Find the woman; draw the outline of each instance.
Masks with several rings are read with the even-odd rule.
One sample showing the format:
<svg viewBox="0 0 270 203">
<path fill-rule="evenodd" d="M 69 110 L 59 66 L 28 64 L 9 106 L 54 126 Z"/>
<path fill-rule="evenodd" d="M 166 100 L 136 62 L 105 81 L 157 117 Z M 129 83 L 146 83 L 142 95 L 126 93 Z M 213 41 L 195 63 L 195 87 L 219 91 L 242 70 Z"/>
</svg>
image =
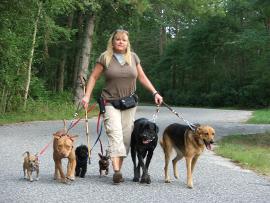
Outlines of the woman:
<svg viewBox="0 0 270 203">
<path fill-rule="evenodd" d="M 132 95 L 136 89 L 136 82 L 137 78 L 143 86 L 151 92 L 154 98 L 156 104 L 160 105 L 162 103 L 163 99 L 151 83 L 145 74 L 140 64 L 140 61 L 138 57 L 131 49 L 127 31 L 123 30 L 116 30 L 111 36 L 108 42 L 107 49 L 105 52 L 100 55 L 87 83 L 86 93 L 82 100 L 84 107 L 87 108 L 95 84 L 99 77 L 103 74 L 105 78 L 105 87 L 103 88 L 101 96 L 106 102 L 105 106 L 104 121 L 105 127 L 109 140 L 109 150 L 114 172 L 113 179 L 113 183 L 119 183 L 124 181 L 121 171 L 123 160 L 128 154 L 136 109 L 136 106 L 125 110 L 117 109 L 112 105 L 112 101 L 118 101 L 122 98 Z"/>
</svg>

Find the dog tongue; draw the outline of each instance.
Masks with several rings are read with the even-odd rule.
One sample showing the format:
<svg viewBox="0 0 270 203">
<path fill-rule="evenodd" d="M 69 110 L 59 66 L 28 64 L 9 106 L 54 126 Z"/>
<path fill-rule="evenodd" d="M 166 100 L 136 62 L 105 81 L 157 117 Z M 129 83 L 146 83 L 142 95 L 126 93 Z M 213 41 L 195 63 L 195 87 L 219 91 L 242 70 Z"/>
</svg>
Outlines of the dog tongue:
<svg viewBox="0 0 270 203">
<path fill-rule="evenodd" d="M 146 144 L 150 143 L 150 140 L 143 140 L 143 144 Z"/>
<path fill-rule="evenodd" d="M 211 150 L 211 144 L 206 144 L 206 148 L 209 150 Z"/>
</svg>

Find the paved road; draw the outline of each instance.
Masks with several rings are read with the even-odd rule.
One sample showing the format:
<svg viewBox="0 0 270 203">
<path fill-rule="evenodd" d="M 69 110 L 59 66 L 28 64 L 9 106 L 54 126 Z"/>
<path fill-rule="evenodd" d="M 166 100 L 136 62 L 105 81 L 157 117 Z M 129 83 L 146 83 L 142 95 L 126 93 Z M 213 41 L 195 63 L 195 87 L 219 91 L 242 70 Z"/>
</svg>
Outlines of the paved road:
<svg viewBox="0 0 270 203">
<path fill-rule="evenodd" d="M 61 184 L 53 180 L 54 163 L 52 159 L 52 145 L 40 159 L 40 165 L 41 171 L 40 180 L 31 183 L 23 179 L 22 164 L 22 154 L 27 150 L 33 153 L 40 151 L 52 138 L 52 133 L 63 127 L 61 121 L 47 121 L 45 122 L 35 122 L 10 125 L 0 126 L 0 136 L 1 140 L 0 145 L 1 162 L 0 173 L 0 203 L 25 202 L 107 202 L 203 202 L 255 202 L 253 203 L 270 202 L 270 182 L 269 178 L 258 175 L 248 170 L 244 170 L 230 162 L 229 160 L 216 156 L 212 151 L 205 151 L 199 160 L 194 172 L 194 189 L 188 189 L 185 184 L 186 176 L 185 165 L 183 161 L 179 162 L 180 179 L 176 180 L 169 184 L 164 183 L 163 169 L 164 165 L 163 160 L 163 155 L 160 146 L 157 147 L 150 166 L 150 172 L 152 179 L 152 184 L 146 185 L 132 182 L 133 172 L 132 162 L 129 156 L 125 161 L 123 169 L 123 174 L 126 180 L 123 184 L 117 186 L 112 184 L 112 170 L 107 177 L 99 177 L 98 172 L 98 158 L 97 154 L 100 150 L 99 146 L 95 147 L 92 154 L 92 162 L 88 167 L 86 178 L 82 179 L 77 179 L 70 185 Z M 251 116 L 251 111 L 220 110 L 212 109 L 188 108 L 175 108 L 176 112 L 181 112 L 185 119 L 194 122 L 211 125 L 216 129 L 217 139 L 232 133 L 250 133 L 263 132 L 270 129 L 270 125 L 247 125 L 243 122 Z M 156 121 L 162 132 L 166 125 L 175 122 L 182 122 L 176 116 L 166 109 L 162 107 Z M 75 146 L 86 142 L 84 127 L 82 122 L 72 129 L 72 133 L 80 135 L 76 142 Z M 139 107 L 137 117 L 145 117 L 151 119 L 155 109 L 152 107 Z M 96 138 L 95 129 L 96 118 L 90 120 L 89 124 L 93 142 Z M 104 147 L 107 148 L 107 139 L 104 133 L 102 139 Z M 171 165 L 170 170 L 172 176 Z"/>
</svg>

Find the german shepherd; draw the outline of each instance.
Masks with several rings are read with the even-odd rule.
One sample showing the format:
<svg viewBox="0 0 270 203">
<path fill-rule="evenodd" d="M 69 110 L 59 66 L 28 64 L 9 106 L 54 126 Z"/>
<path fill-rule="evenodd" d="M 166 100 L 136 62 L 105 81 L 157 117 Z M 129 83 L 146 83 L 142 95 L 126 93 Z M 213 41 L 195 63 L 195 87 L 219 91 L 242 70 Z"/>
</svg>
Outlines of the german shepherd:
<svg viewBox="0 0 270 203">
<path fill-rule="evenodd" d="M 162 137 L 160 143 L 163 149 L 165 157 L 165 165 L 164 169 L 165 175 L 165 182 L 170 184 L 170 178 L 168 174 L 168 166 L 173 149 L 176 151 L 176 157 L 172 161 L 174 174 L 175 178 L 179 179 L 179 176 L 176 165 L 178 161 L 185 157 L 187 170 L 187 184 L 188 188 L 193 188 L 193 184 L 192 175 L 196 162 L 201 153 L 204 151 L 205 147 L 209 150 L 211 150 L 211 145 L 214 141 L 215 131 L 212 127 L 208 126 L 204 126 L 197 124 L 193 131 L 189 126 L 176 123 L 170 125 L 165 129 Z"/>
</svg>

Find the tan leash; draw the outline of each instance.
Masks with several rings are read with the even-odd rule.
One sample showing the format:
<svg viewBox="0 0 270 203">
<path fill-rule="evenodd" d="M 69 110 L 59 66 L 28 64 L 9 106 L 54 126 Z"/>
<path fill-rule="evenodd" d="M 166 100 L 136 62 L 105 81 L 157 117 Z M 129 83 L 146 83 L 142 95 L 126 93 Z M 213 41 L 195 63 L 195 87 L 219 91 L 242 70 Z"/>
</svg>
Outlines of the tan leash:
<svg viewBox="0 0 270 203">
<path fill-rule="evenodd" d="M 87 140 L 88 152 L 88 156 L 89 164 L 91 164 L 91 152 L 90 148 L 91 150 L 90 140 L 89 131 L 88 116 L 88 111 L 86 107 L 85 109 L 85 119 L 86 135 Z M 86 81 L 82 76 L 80 78 L 83 86 L 84 96 L 86 93 Z"/>
</svg>

